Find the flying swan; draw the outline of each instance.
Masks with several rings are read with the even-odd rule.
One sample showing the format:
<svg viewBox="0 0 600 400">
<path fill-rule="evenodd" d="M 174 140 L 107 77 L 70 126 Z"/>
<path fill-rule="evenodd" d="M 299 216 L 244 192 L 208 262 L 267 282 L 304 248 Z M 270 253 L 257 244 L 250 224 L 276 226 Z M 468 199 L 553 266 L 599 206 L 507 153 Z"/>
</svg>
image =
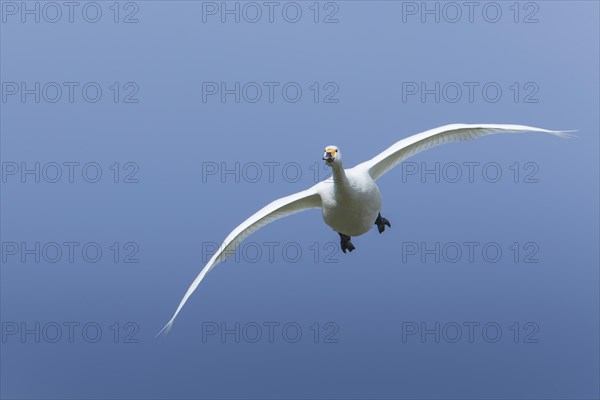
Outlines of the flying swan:
<svg viewBox="0 0 600 400">
<path fill-rule="evenodd" d="M 539 132 L 562 137 L 571 136 L 565 131 L 553 131 L 529 126 L 497 124 L 452 124 L 433 129 L 402 139 L 375 157 L 350 169 L 344 169 L 342 165 L 342 153 L 337 146 L 330 145 L 325 148 L 323 159 L 332 170 L 332 176 L 306 190 L 275 200 L 248 218 L 232 231 L 193 282 L 183 297 L 171 319 L 159 333 L 169 331 L 185 303 L 211 269 L 231 255 L 239 243 L 257 230 L 278 219 L 312 208 L 321 208 L 324 222 L 339 234 L 342 252 L 356 250 L 350 238 L 366 233 L 375 224 L 381 234 L 391 223 L 380 215 L 381 197 L 376 180 L 404 160 L 424 150 L 443 144 L 456 141 L 469 140 L 497 133 L 510 133 Z"/>
</svg>

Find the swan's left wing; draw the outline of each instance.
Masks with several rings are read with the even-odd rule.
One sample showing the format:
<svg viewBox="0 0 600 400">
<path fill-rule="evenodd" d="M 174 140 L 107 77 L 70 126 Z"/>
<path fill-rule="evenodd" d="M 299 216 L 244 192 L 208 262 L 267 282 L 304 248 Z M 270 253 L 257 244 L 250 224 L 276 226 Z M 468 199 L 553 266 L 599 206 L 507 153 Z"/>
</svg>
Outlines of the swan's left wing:
<svg viewBox="0 0 600 400">
<path fill-rule="evenodd" d="M 409 137 L 399 141 L 372 159 L 361 164 L 357 168 L 366 168 L 374 181 L 390 170 L 402 161 L 424 150 L 443 144 L 456 141 L 469 140 L 493 134 L 500 133 L 539 132 L 564 137 L 570 136 L 567 132 L 559 131 L 554 131 L 533 127 L 521 125 L 489 124 L 479 124 L 475 125 L 463 124 L 452 124 L 429 130 Z"/>
<path fill-rule="evenodd" d="M 230 233 L 219 248 L 199 274 L 188 289 L 183 298 L 180 302 L 173 316 L 161 332 L 168 332 L 178 314 L 190 296 L 196 289 L 209 271 L 215 266 L 233 254 L 238 244 L 244 239 L 262 227 L 276 220 L 310 208 L 317 208 L 321 207 L 321 197 L 319 196 L 318 184 L 308 189 L 303 191 L 274 201 L 263 208 L 251 216 L 243 222 Z"/>
</svg>

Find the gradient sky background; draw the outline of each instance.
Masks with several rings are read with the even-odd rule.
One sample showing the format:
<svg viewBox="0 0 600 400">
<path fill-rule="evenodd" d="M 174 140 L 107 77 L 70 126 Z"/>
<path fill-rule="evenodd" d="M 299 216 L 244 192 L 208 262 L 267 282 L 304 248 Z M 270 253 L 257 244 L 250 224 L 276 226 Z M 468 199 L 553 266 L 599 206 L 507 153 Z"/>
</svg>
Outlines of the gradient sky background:
<svg viewBox="0 0 600 400">
<path fill-rule="evenodd" d="M 314 2 L 296 2 L 303 12 L 298 23 L 286 22 L 281 12 L 294 19 L 294 5 L 277 3 L 272 24 L 265 5 L 258 23 L 220 21 L 220 15 L 202 14 L 220 3 L 148 1 L 119 3 L 117 21 L 113 2 L 97 2 L 103 14 L 95 24 L 84 20 L 94 18 L 95 7 L 78 2 L 70 24 L 65 6 L 58 22 L 49 24 L 56 10 L 40 6 L 40 23 L 31 14 L 21 23 L 21 3 L 1 1 L 1 102 L 2 222 L 0 394 L 10 398 L 599 398 L 599 95 L 598 2 L 545 1 L 522 3 L 498 2 L 501 17 L 493 24 L 496 8 L 478 1 L 470 23 L 466 5 L 454 24 L 455 11 L 438 3 L 440 18 L 421 14 L 421 2 L 351 1 L 320 3 L 317 24 Z M 311 185 L 325 145 L 339 144 L 349 167 L 365 160 L 407 135 L 454 122 L 527 124 L 552 129 L 577 129 L 578 137 L 569 141 L 539 134 L 493 136 L 472 142 L 449 144 L 420 154 L 379 180 L 384 199 L 383 212 L 394 226 L 380 236 L 375 230 L 353 240 L 356 252 L 341 254 L 337 237 L 314 210 L 273 223 L 247 240 L 244 255 L 217 267 L 188 302 L 169 336 L 154 338 L 204 264 L 206 246 L 222 240 L 236 225 L 268 202 Z M 272 104 L 266 93 L 254 104 L 251 84 L 238 104 L 233 97 L 204 96 L 211 82 L 233 84 L 277 82 Z M 440 98 L 406 94 L 412 83 L 440 84 Z M 90 81 L 102 88 L 102 97 L 93 104 L 82 97 L 81 88 Z M 23 82 L 31 88 L 40 81 L 40 99 L 9 94 Z M 54 83 L 77 82 L 72 103 L 66 90 L 54 104 Z M 280 89 L 289 82 L 303 90 L 296 103 L 286 101 Z M 11 168 L 34 168 L 40 162 L 40 183 L 31 175 L 10 174 Z M 82 179 L 81 166 L 94 162 L 86 177 L 93 180 L 95 164 L 103 174 L 95 184 Z M 466 89 L 465 81 L 477 85 L 471 102 L 466 91 L 454 103 L 456 85 Z M 80 251 L 86 243 L 91 255 L 98 246 L 103 252 L 98 262 L 87 261 Z M 233 173 L 220 177 L 222 162 L 227 169 L 240 165 L 239 183 Z M 40 244 L 39 262 L 22 250 Z M 56 262 L 50 262 L 54 242 L 64 251 Z M 64 242 L 79 242 L 70 262 Z M 55 163 L 62 165 L 62 178 L 51 184 Z M 72 184 L 64 162 L 77 162 Z M 471 261 L 464 243 L 478 242 Z M 277 163 L 270 183 L 266 163 Z M 424 174 L 439 163 L 440 176 Z M 220 170 L 215 176 L 205 174 L 215 164 Z M 467 178 L 469 164 L 475 169 L 472 181 Z M 253 9 L 239 5 L 253 19 Z M 496 86 L 503 92 L 493 103 Z M 263 176 L 254 179 L 257 164 Z M 462 175 L 454 180 L 457 164 Z"/>
</svg>

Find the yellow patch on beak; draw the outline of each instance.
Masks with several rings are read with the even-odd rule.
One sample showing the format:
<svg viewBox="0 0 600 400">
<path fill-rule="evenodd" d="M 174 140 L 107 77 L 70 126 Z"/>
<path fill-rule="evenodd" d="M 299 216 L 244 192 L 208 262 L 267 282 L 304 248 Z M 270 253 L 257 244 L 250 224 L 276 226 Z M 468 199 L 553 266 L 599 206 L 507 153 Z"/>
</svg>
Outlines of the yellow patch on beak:
<svg viewBox="0 0 600 400">
<path fill-rule="evenodd" d="M 337 150 L 328 148 L 326 150 L 325 148 L 325 153 L 323 159 L 324 160 L 328 162 L 333 162 L 334 159 L 337 152 Z"/>
</svg>

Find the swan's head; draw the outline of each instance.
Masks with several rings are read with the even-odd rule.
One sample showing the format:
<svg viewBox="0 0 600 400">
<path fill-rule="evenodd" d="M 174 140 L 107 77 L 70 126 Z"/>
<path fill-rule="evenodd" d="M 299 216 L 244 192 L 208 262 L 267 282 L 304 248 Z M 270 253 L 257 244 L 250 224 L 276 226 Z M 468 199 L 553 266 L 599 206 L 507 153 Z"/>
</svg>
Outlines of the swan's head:
<svg viewBox="0 0 600 400">
<path fill-rule="evenodd" d="M 342 157 L 340 149 L 336 146 L 332 145 L 325 147 L 325 152 L 323 158 L 325 162 L 325 164 L 332 167 L 336 165 L 341 165 Z"/>
</svg>

